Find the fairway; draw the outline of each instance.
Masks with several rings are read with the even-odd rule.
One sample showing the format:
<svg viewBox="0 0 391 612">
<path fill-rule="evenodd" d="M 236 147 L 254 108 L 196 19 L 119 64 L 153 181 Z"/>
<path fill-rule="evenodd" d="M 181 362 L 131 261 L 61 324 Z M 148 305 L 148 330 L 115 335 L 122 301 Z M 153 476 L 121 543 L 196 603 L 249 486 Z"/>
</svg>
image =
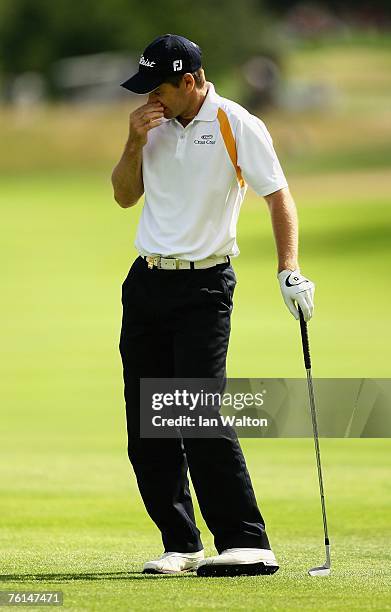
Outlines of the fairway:
<svg viewBox="0 0 391 612">
<path fill-rule="evenodd" d="M 333 574 L 328 578 L 311 578 L 305 574 L 309 567 L 323 562 L 321 523 L 311 440 L 247 441 L 244 446 L 257 493 L 266 518 L 273 547 L 281 565 L 279 572 L 271 577 L 223 579 L 202 579 L 195 576 L 165 577 L 144 576 L 139 573 L 144 559 L 160 553 L 160 540 L 155 530 L 145 516 L 134 481 L 129 481 L 129 472 L 121 442 L 121 432 L 105 435 L 104 426 L 112 427 L 109 416 L 101 421 L 100 431 L 92 432 L 85 419 L 79 416 L 75 422 L 84 435 L 73 438 L 69 422 L 69 436 L 53 435 L 49 443 L 38 432 L 35 441 L 23 442 L 28 447 L 29 465 L 25 464 L 16 450 L 8 448 L 5 459 L 12 464 L 12 477 L 8 468 L 0 475 L 9 495 L 3 507 L 3 521 L 8 525 L 2 537 L 2 589 L 39 590 L 51 589 L 64 591 L 65 608 L 77 610 L 203 609 L 284 610 L 389 610 L 390 555 L 389 550 L 389 443 L 369 440 L 327 440 L 322 446 L 325 467 L 333 550 Z M 202 521 L 198 518 L 207 552 L 213 553 L 212 540 Z"/>
<path fill-rule="evenodd" d="M 3 273 L 2 320 L 7 322 L 3 332 L 1 461 L 2 503 L 1 589 L 29 590 L 63 589 L 66 608 L 76 610 L 205 609 L 288 610 L 389 610 L 390 558 L 389 546 L 390 448 L 389 440 L 321 440 L 332 546 L 333 574 L 327 579 L 307 577 L 306 570 L 324 561 L 323 536 L 312 440 L 245 440 L 243 445 L 280 570 L 272 577 L 217 579 L 141 576 L 142 561 L 162 553 L 159 535 L 145 514 L 127 459 L 120 359 L 118 351 L 120 320 L 120 286 L 136 254 L 132 246 L 140 206 L 125 212 L 113 203 L 106 171 L 101 173 L 55 173 L 50 176 L 32 175 L 21 181 L 11 176 L 1 184 L 4 236 L 0 254 L 7 265 Z M 317 284 L 315 319 L 310 324 L 314 376 L 389 376 L 389 330 L 388 237 L 391 221 L 387 200 L 372 195 L 370 174 L 366 185 L 351 196 L 338 190 L 332 201 L 321 193 L 314 203 L 312 190 L 304 178 L 292 178 L 291 186 L 299 205 L 302 231 L 302 268 Z M 267 209 L 262 199 L 249 195 L 244 204 L 237 231 L 242 255 L 233 263 L 238 281 L 236 292 L 228 367 L 229 376 L 302 376 L 303 370 L 297 323 L 284 309 L 275 277 L 275 255 Z M 198 514 L 206 552 L 214 553 L 212 538 Z M 357 278 L 370 278 L 370 298 L 363 294 Z M 341 175 L 333 175 L 329 181 L 342 182 Z M 358 176 L 344 175 L 352 185 Z"/>
</svg>

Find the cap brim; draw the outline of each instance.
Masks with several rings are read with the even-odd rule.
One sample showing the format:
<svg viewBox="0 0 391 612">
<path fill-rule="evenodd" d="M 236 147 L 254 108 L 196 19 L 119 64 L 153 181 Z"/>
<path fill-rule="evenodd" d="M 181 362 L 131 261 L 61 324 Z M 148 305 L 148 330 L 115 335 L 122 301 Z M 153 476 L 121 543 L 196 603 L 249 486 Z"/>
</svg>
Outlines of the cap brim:
<svg viewBox="0 0 391 612">
<path fill-rule="evenodd" d="M 142 73 L 138 72 L 130 78 L 120 85 L 133 93 L 140 94 L 146 94 L 152 92 L 156 88 L 163 83 L 164 78 L 160 75 L 155 75 Z"/>
</svg>

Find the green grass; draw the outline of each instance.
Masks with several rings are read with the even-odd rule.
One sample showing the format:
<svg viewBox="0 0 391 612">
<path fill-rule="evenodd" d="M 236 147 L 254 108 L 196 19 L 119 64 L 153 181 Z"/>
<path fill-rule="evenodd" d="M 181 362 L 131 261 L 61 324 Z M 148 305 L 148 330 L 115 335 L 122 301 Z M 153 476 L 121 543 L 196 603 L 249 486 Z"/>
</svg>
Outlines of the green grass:
<svg viewBox="0 0 391 612">
<path fill-rule="evenodd" d="M 2 532 L 0 589 L 63 589 L 67 610 L 207 609 L 286 610 L 389 610 L 389 564 L 390 444 L 388 440 L 321 440 L 333 547 L 333 575 L 326 579 L 309 578 L 305 570 L 323 561 L 322 530 L 312 440 L 246 440 L 243 445 L 281 570 L 274 577 L 206 580 L 189 577 L 145 577 L 138 573 L 144 560 L 161 553 L 160 537 L 145 514 L 127 461 L 120 357 L 117 349 L 120 325 L 120 286 L 136 254 L 133 248 L 134 233 L 141 206 L 124 212 L 112 201 L 107 169 L 101 173 L 24 175 L 24 181 L 10 177 L 2 182 L 2 283 L 1 320 L 7 322 L 2 332 L 2 421 L 1 434 Z M 359 173 L 346 175 L 347 188 L 333 190 L 344 178 L 330 176 L 315 194 L 304 179 L 292 178 L 301 218 L 302 270 L 317 282 L 315 318 L 309 323 L 315 376 L 389 376 L 389 233 L 391 217 L 387 199 L 373 190 L 370 174 L 360 187 Z M 285 309 L 277 286 L 274 247 L 266 204 L 250 195 L 243 206 L 238 233 L 241 256 L 233 262 L 237 277 L 228 370 L 231 376 L 302 376 L 303 370 L 297 324 Z M 213 540 L 199 517 L 207 553 L 213 553 Z"/>
<path fill-rule="evenodd" d="M 114 203 L 106 174 L 75 176 L 67 175 L 20 181 L 13 178 L 3 182 L 2 197 L 4 239 L 2 257 L 6 265 L 2 275 L 3 299 L 0 305 L 2 320 L 9 321 L 2 337 L 8 357 L 4 366 L 12 404 L 19 377 L 41 391 L 43 403 L 52 401 L 47 385 L 62 389 L 62 393 L 70 394 L 69 375 L 81 383 L 87 395 L 97 382 L 88 375 L 100 373 L 98 385 L 106 388 L 109 380 L 118 373 L 119 358 L 116 344 L 120 323 L 120 286 L 135 256 L 133 241 L 141 206 L 125 211 Z M 316 316 L 310 326 L 314 355 L 314 369 L 317 376 L 389 376 L 390 331 L 388 326 L 390 293 L 388 278 L 390 255 L 388 246 L 391 221 L 391 211 L 385 196 L 367 193 L 349 198 L 349 184 L 345 192 L 328 193 L 327 181 L 318 201 L 316 194 L 295 192 L 301 219 L 301 268 L 316 284 Z M 233 263 L 238 281 L 236 290 L 229 364 L 231 376 L 299 376 L 302 372 L 296 322 L 285 310 L 277 285 L 275 252 L 267 207 L 263 201 L 249 196 L 244 204 L 239 221 L 238 237 L 241 254 Z M 25 383 L 16 393 L 26 393 L 25 402 L 31 391 Z M 355 183 L 361 176 L 346 175 L 348 182 Z"/>
<path fill-rule="evenodd" d="M 389 610 L 390 554 L 387 539 L 389 535 L 388 511 L 390 502 L 389 471 L 390 441 L 358 440 L 322 440 L 333 557 L 333 575 L 325 580 L 306 576 L 307 569 L 324 561 L 320 512 L 311 440 L 247 440 L 244 446 L 249 466 L 267 524 L 273 547 L 281 565 L 280 571 L 273 577 L 227 579 L 199 579 L 192 575 L 185 577 L 157 577 L 140 575 L 140 568 L 144 560 L 160 553 L 161 545 L 156 531 L 146 517 L 126 461 L 121 429 L 116 416 L 117 431 L 104 436 L 102 427 L 109 424 L 111 415 L 105 415 L 97 432 L 96 427 L 83 439 L 56 435 L 47 444 L 42 431 L 23 443 L 25 455 L 14 449 L 7 452 L 12 468 L 2 469 L 2 485 L 7 494 L 3 508 L 2 561 L 1 590 L 63 590 L 66 609 L 93 610 L 189 609 L 298 610 Z M 69 419 L 68 431 L 81 422 L 86 426 L 93 409 L 87 407 L 84 414 Z M 207 553 L 213 553 L 212 540 L 197 512 Z"/>
</svg>

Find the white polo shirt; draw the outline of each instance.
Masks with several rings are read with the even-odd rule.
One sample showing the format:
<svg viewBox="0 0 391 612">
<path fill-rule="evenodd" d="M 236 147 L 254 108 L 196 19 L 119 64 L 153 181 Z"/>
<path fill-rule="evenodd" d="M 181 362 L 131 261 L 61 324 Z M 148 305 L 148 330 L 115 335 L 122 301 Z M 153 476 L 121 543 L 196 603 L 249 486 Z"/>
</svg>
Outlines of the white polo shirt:
<svg viewBox="0 0 391 612">
<path fill-rule="evenodd" d="M 208 82 L 208 93 L 198 113 L 185 128 L 177 119 L 164 119 L 162 123 L 148 132 L 148 140 L 142 151 L 142 170 L 145 193 L 145 200 L 138 226 L 135 245 L 140 255 L 157 254 L 191 260 L 199 260 L 213 256 L 228 255 L 235 257 L 240 253 L 236 239 L 236 229 L 238 217 L 248 184 L 262 197 L 287 186 L 287 182 L 273 147 L 272 140 L 263 122 L 238 104 L 217 94 L 212 83 Z"/>
</svg>

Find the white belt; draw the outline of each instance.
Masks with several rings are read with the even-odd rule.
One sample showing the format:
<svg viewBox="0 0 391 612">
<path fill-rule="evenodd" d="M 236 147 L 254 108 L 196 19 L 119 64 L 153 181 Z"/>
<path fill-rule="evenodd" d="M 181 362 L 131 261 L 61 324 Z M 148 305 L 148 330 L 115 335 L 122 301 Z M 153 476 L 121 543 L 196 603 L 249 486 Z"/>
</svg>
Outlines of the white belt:
<svg viewBox="0 0 391 612">
<path fill-rule="evenodd" d="M 212 257 L 192 262 L 193 261 L 169 257 L 163 257 L 159 255 L 151 255 L 147 256 L 143 255 L 142 257 L 148 262 L 148 268 L 151 269 L 155 266 L 160 269 L 172 270 L 189 269 L 202 269 L 211 267 L 223 263 L 230 263 L 230 258 L 227 256 Z"/>
</svg>

